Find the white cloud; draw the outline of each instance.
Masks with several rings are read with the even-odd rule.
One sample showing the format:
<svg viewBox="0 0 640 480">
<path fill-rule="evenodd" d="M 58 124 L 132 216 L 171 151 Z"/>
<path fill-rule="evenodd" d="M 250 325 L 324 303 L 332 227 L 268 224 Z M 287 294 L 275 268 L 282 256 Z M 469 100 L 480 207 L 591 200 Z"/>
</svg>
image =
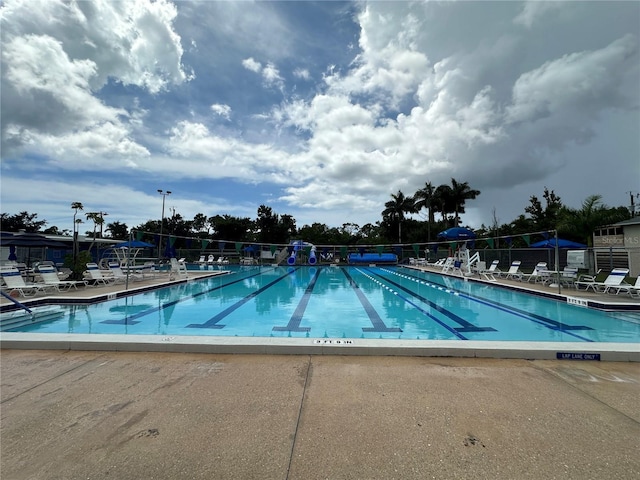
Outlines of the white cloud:
<svg viewBox="0 0 640 480">
<path fill-rule="evenodd" d="M 260 73 L 262 69 L 262 64 L 259 62 L 250 57 L 251 58 L 244 59 L 242 62 L 243 67 L 251 71 L 256 73 Z"/>
<path fill-rule="evenodd" d="M 311 79 L 311 75 L 308 69 L 298 68 L 296 68 L 293 72 L 294 77 L 309 81 Z"/>
<path fill-rule="evenodd" d="M 227 105 L 219 104 L 215 104 L 211 105 L 211 110 L 218 115 L 221 116 L 227 120 L 231 119 L 230 118 L 231 111 L 231 107 Z"/>
</svg>

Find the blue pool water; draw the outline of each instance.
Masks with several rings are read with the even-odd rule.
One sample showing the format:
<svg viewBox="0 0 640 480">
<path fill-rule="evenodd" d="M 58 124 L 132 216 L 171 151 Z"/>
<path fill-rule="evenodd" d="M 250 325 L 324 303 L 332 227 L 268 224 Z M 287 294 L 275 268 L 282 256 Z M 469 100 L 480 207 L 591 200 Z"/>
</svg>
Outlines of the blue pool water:
<svg viewBox="0 0 640 480">
<path fill-rule="evenodd" d="M 10 331 L 53 333 L 249 336 L 261 337 L 364 338 L 509 341 L 594 342 L 640 342 L 640 312 L 604 312 L 480 283 L 397 267 L 276 267 L 256 266 L 252 267 L 228 267 L 232 274 L 193 281 L 97 304 L 59 307 L 63 313 L 59 319 L 36 323 Z"/>
</svg>

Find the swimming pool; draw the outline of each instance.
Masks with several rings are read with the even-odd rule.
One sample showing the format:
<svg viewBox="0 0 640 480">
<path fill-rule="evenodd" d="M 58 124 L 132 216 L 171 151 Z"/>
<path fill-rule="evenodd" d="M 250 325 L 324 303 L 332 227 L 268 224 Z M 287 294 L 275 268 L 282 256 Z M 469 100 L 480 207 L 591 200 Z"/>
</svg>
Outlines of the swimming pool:
<svg viewBox="0 0 640 480">
<path fill-rule="evenodd" d="M 640 343 L 640 312 L 604 312 L 476 282 L 392 266 L 326 267 L 278 267 L 268 266 L 230 267 L 232 274 L 207 278 L 91 305 L 59 306 L 54 319 L 34 323 L 5 331 L 17 332 L 137 335 L 267 337 L 490 341 Z"/>
</svg>

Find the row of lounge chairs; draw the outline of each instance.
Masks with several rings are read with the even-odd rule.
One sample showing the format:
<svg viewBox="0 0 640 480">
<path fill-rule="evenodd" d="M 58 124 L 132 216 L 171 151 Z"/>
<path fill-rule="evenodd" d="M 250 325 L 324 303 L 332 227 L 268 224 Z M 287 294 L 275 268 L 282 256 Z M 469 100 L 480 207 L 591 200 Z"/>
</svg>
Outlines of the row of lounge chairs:
<svg viewBox="0 0 640 480">
<path fill-rule="evenodd" d="M 513 261 L 507 271 L 502 271 L 498 268 L 499 260 L 494 260 L 488 268 L 479 268 L 475 271 L 481 278 L 490 281 L 495 281 L 499 278 L 525 282 L 549 284 L 557 282 L 564 286 L 586 291 L 591 290 L 596 293 L 621 294 L 628 294 L 634 298 L 640 298 L 640 275 L 633 285 L 624 281 L 630 270 L 626 268 L 614 268 L 603 281 L 597 281 L 597 275 L 579 275 L 578 268 L 567 266 L 560 272 L 550 271 L 546 262 L 539 262 L 529 274 L 520 270 L 521 264 L 519 260 Z M 452 257 L 428 264 L 426 265 L 444 268 L 451 263 Z"/>
<path fill-rule="evenodd" d="M 225 257 L 221 256 L 220 255 L 216 261 L 214 254 L 210 254 L 205 259 L 205 255 L 201 255 L 197 263 L 204 265 L 205 264 L 210 264 L 208 265 L 216 264 L 221 265 L 225 264 L 229 264 L 229 260 Z"/>
<path fill-rule="evenodd" d="M 8 293 L 15 292 L 24 297 L 34 296 L 40 293 L 66 292 L 72 289 L 76 289 L 80 286 L 104 286 L 127 282 L 127 278 L 131 281 L 138 281 L 155 277 L 157 273 L 153 262 L 149 262 L 141 266 L 132 267 L 127 275 L 118 262 L 110 262 L 108 270 L 100 269 L 96 263 L 88 263 L 83 280 L 63 280 L 55 266 L 51 265 L 41 265 L 32 274 L 39 277 L 39 281 L 26 281 L 21 271 L 14 265 L 5 265 L 0 268 L 0 275 L 2 282 L 2 290 Z"/>
</svg>

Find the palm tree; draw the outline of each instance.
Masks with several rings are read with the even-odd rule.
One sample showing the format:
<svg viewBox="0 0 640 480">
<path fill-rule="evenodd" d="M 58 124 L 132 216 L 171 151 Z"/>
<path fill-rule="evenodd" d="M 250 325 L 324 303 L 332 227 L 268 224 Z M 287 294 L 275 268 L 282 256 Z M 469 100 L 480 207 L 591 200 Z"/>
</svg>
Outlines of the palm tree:
<svg viewBox="0 0 640 480">
<path fill-rule="evenodd" d="M 71 207 L 74 211 L 73 222 L 73 250 L 72 254 L 75 267 L 75 260 L 77 253 L 77 227 L 78 223 L 76 219 L 77 214 L 79 210 L 83 211 L 83 204 L 80 202 L 72 202 Z"/>
<path fill-rule="evenodd" d="M 422 208 L 426 208 L 428 212 L 428 241 L 430 241 L 431 226 L 435 221 L 435 210 L 434 208 L 436 199 L 435 194 L 435 187 L 429 182 L 427 182 L 424 188 L 417 191 L 414 196 L 415 203 L 414 206 L 416 211 L 420 211 Z"/>
<path fill-rule="evenodd" d="M 593 244 L 593 231 L 599 226 L 612 224 L 627 219 L 628 216 L 624 210 L 612 209 L 602 204 L 600 195 L 591 195 L 584 200 L 581 209 L 573 209 L 566 207 L 562 207 L 559 212 L 557 228 L 572 237 L 587 244 L 590 248 Z"/>
<path fill-rule="evenodd" d="M 474 190 L 469 187 L 468 182 L 458 183 L 453 177 L 451 180 L 451 199 L 454 216 L 454 226 L 459 226 L 459 214 L 466 212 L 464 208 L 466 200 L 475 199 L 481 192 L 477 190 Z"/>
<path fill-rule="evenodd" d="M 101 232 L 102 230 L 102 226 L 104 223 L 103 212 L 90 212 L 86 214 L 86 219 L 93 221 L 93 239 L 89 249 L 90 252 L 93 247 L 96 239 L 96 229 L 99 224 Z"/>
<path fill-rule="evenodd" d="M 398 242 L 402 244 L 401 233 L 401 226 L 405 213 L 412 213 L 416 212 L 414 199 L 411 196 L 407 197 L 399 190 L 397 194 L 391 194 L 392 200 L 385 203 L 385 209 L 382 213 L 383 218 L 391 219 L 394 218 L 398 220 L 398 230 L 399 238 Z"/>
</svg>

